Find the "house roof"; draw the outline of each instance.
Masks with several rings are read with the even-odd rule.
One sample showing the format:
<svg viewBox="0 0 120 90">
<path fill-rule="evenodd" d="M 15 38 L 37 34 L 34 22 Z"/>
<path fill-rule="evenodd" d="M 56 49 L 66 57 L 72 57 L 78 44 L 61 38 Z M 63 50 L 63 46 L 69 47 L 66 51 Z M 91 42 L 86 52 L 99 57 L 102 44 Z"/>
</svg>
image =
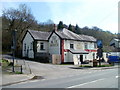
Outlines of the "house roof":
<svg viewBox="0 0 120 90">
<path fill-rule="evenodd" d="M 50 37 L 51 32 L 47 32 L 39 31 L 32 30 L 28 30 L 28 31 L 32 36 L 35 40 L 48 40 L 49 35 Z"/>
<path fill-rule="evenodd" d="M 86 35 L 79 35 L 72 32 L 64 28 L 63 30 L 54 31 L 63 39 L 67 39 L 74 40 L 87 41 L 96 42 L 96 39 L 94 37 Z"/>
<path fill-rule="evenodd" d="M 94 37 L 86 35 L 79 35 L 72 32 L 64 28 L 64 29 L 56 31 L 55 32 L 60 38 L 69 40 L 73 40 L 86 41 L 96 42 L 96 39 Z M 28 31 L 31 35 L 33 38 L 33 39 L 38 40 L 48 40 L 49 36 L 53 33 L 52 32 L 48 32 L 38 31 L 32 30 L 28 30 Z"/>
<path fill-rule="evenodd" d="M 118 44 L 120 41 L 120 39 L 118 38 L 113 38 L 110 42 L 110 46 L 115 46 L 116 42 Z"/>
<path fill-rule="evenodd" d="M 114 40 L 118 42 L 119 40 L 120 42 L 120 39 L 116 38 Z"/>
</svg>

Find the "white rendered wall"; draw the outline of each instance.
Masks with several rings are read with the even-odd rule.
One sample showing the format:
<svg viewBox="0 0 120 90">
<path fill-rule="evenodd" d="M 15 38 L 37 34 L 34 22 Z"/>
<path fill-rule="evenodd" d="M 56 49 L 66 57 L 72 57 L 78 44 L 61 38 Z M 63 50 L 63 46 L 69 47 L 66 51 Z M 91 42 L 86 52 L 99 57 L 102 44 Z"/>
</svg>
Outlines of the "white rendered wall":
<svg viewBox="0 0 120 90">
<path fill-rule="evenodd" d="M 31 50 L 31 42 L 32 44 L 34 40 L 33 39 L 29 33 L 27 31 L 27 33 L 23 41 L 23 46 L 22 53 L 23 57 L 26 57 L 27 53 L 27 49 L 28 51 L 28 58 L 34 58 L 34 53 L 32 48 Z M 24 47 L 25 43 L 26 45 L 26 51 L 23 50 L 25 50 Z"/>
<path fill-rule="evenodd" d="M 84 42 L 78 41 L 68 40 L 64 40 L 64 49 L 70 49 L 70 44 L 74 44 L 74 50 L 84 50 Z"/>
<path fill-rule="evenodd" d="M 54 33 L 53 33 L 49 40 L 49 52 L 51 55 L 54 54 L 60 54 L 60 38 Z"/>
</svg>

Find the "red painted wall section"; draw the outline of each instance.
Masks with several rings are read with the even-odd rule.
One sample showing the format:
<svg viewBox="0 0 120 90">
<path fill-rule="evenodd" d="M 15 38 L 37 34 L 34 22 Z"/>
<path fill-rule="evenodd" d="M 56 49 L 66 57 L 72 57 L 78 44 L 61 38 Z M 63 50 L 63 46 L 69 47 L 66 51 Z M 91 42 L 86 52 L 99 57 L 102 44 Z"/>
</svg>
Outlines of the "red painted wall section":
<svg viewBox="0 0 120 90">
<path fill-rule="evenodd" d="M 97 50 L 95 50 L 85 49 L 85 51 L 92 52 L 97 52 Z"/>
<path fill-rule="evenodd" d="M 61 48 L 62 46 L 61 50 L 62 48 L 62 53 L 61 58 L 62 64 L 64 61 L 64 40 L 62 40 L 62 43 L 61 46 L 62 44 Z"/>
</svg>

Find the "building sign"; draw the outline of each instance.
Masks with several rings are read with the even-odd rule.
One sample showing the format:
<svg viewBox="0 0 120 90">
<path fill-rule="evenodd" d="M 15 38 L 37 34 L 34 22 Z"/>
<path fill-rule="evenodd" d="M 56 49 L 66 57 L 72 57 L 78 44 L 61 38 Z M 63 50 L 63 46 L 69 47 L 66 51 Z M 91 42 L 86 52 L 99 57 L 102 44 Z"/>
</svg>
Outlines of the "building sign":
<svg viewBox="0 0 120 90">
<path fill-rule="evenodd" d="M 82 46 L 81 42 L 80 44 L 79 42 L 76 46 L 76 49 L 83 49 Z"/>
<path fill-rule="evenodd" d="M 58 46 L 58 43 L 57 36 L 53 36 L 51 42 L 50 41 L 50 46 Z"/>
</svg>

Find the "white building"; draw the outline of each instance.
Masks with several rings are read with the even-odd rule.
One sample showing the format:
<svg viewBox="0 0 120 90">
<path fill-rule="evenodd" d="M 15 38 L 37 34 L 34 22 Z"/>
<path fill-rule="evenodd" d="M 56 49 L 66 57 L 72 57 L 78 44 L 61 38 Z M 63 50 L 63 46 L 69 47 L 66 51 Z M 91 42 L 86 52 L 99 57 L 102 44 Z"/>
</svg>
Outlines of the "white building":
<svg viewBox="0 0 120 90">
<path fill-rule="evenodd" d="M 32 58 L 32 59 L 36 58 L 35 59 L 43 57 L 41 58 L 45 58 L 49 56 L 49 52 L 48 49 L 49 51 L 48 46 L 48 37 L 50 36 L 51 32 L 45 32 L 30 30 L 28 30 L 24 36 L 22 42 L 22 48 L 23 46 L 22 51 L 22 56 L 28 58 Z"/>
<path fill-rule="evenodd" d="M 64 30 L 58 30 L 51 32 L 45 32 L 29 30 L 26 33 L 23 39 L 23 49 L 22 51 L 23 57 L 34 58 L 47 56 L 48 57 L 54 54 L 62 55 L 61 56 L 61 63 L 70 62 L 76 62 L 80 61 L 82 62 L 86 60 L 94 60 L 92 59 L 96 58 L 97 49 L 96 46 L 96 39 L 94 37 L 85 35 L 79 35 L 72 32 L 66 29 L 62 29 Z"/>
<path fill-rule="evenodd" d="M 110 46 L 114 46 L 116 48 L 120 48 L 120 39 L 116 38 L 113 38 L 110 42 Z"/>
</svg>

